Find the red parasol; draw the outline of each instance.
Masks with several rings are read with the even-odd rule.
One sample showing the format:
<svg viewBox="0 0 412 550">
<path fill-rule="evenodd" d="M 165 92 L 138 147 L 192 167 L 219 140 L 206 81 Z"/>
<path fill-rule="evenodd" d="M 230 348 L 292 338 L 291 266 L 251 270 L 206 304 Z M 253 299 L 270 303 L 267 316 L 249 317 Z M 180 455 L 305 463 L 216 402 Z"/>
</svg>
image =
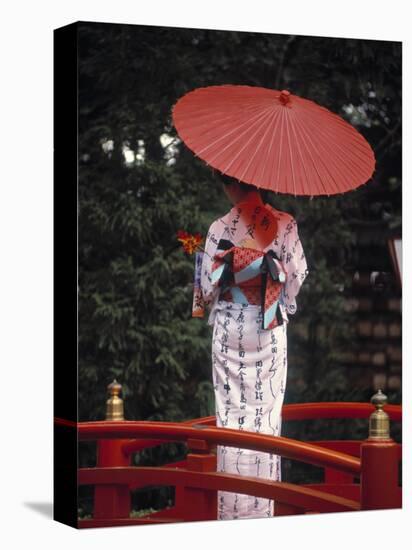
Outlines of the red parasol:
<svg viewBox="0 0 412 550">
<path fill-rule="evenodd" d="M 332 195 L 353 190 L 369 180 L 375 170 L 375 157 L 370 145 L 358 131 L 341 117 L 312 101 L 293 94 L 286 90 L 280 91 L 258 87 L 238 85 L 222 85 L 195 89 L 179 99 L 173 109 L 173 121 L 179 135 L 188 147 L 201 159 L 221 172 L 239 180 L 272 191 L 296 195 Z"/>
</svg>

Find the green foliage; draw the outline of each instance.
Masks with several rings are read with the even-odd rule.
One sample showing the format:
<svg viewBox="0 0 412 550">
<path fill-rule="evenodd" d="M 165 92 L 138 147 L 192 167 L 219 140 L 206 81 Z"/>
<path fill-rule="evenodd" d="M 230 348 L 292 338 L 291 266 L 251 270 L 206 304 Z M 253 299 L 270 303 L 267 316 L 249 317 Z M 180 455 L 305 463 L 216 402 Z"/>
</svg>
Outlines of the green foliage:
<svg viewBox="0 0 412 550">
<path fill-rule="evenodd" d="M 100 402 L 90 402 L 90 392 L 83 415 L 103 415 L 105 385 L 114 377 L 122 382 L 128 418 L 150 418 L 161 410 L 165 419 L 181 419 L 181 406 L 186 397 L 184 391 L 199 375 L 199 364 L 207 363 L 207 326 L 190 319 L 192 295 L 193 259 L 185 256 L 175 238 L 178 228 L 207 231 L 207 223 L 197 201 L 192 185 L 181 182 L 171 167 L 147 163 L 131 171 L 125 166 L 120 169 L 129 185 L 115 186 L 108 183 L 101 192 L 93 193 L 94 182 L 87 169 L 83 177 L 88 181 L 80 186 L 79 235 L 79 265 L 80 309 L 79 322 L 81 370 L 81 391 L 87 388 L 88 382 L 99 380 L 101 386 L 97 392 Z"/>
</svg>

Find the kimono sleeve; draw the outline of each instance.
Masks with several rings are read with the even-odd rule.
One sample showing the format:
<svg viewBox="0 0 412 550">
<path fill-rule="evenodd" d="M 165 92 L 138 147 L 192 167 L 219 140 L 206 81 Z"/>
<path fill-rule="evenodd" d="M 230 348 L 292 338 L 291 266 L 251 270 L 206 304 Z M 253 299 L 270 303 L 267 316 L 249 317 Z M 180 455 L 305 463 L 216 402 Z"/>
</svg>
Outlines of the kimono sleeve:
<svg viewBox="0 0 412 550">
<path fill-rule="evenodd" d="M 201 274 L 201 289 L 204 303 L 207 307 L 214 301 L 221 289 L 216 285 L 212 285 L 211 274 L 212 272 L 213 258 L 216 251 L 219 239 L 216 229 L 216 221 L 210 227 L 206 238 L 202 263 Z"/>
<path fill-rule="evenodd" d="M 284 239 L 281 249 L 281 260 L 287 272 L 287 276 L 285 284 L 282 290 L 283 300 L 288 314 L 295 314 L 297 309 L 296 298 L 305 279 L 309 272 L 307 268 L 307 264 L 301 240 L 299 239 L 297 222 L 292 216 L 285 229 Z"/>
</svg>

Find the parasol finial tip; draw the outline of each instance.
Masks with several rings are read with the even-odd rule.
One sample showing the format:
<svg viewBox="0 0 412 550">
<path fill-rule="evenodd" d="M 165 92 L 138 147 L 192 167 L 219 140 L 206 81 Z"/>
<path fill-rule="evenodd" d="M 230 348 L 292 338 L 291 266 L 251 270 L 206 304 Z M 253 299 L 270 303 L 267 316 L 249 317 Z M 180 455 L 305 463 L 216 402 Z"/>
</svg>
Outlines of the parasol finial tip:
<svg viewBox="0 0 412 550">
<path fill-rule="evenodd" d="M 285 105 L 290 102 L 290 95 L 291 95 L 289 91 L 284 89 L 280 92 L 279 101 L 284 105 Z"/>
</svg>

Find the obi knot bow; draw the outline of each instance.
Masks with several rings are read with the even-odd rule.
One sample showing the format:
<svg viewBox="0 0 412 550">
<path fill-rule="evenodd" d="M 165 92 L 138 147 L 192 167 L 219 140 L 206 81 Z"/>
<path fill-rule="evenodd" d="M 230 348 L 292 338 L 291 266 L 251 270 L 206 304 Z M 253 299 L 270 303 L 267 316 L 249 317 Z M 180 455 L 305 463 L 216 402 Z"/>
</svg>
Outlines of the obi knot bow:
<svg viewBox="0 0 412 550">
<path fill-rule="evenodd" d="M 271 329 L 283 323 L 283 320 L 279 306 L 280 297 L 282 285 L 286 282 L 287 274 L 279 258 L 273 250 L 265 252 L 249 248 L 235 246 L 230 240 L 220 239 L 214 258 L 212 270 L 212 284 L 222 287 L 222 292 L 230 290 L 233 301 L 248 304 L 249 302 L 245 294 L 245 289 L 252 287 L 260 287 L 262 315 L 262 328 Z"/>
</svg>

